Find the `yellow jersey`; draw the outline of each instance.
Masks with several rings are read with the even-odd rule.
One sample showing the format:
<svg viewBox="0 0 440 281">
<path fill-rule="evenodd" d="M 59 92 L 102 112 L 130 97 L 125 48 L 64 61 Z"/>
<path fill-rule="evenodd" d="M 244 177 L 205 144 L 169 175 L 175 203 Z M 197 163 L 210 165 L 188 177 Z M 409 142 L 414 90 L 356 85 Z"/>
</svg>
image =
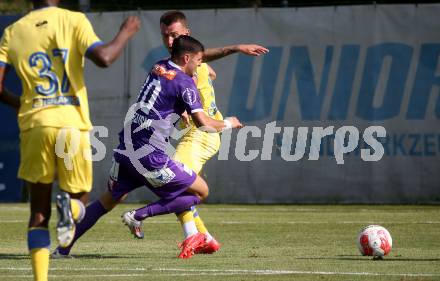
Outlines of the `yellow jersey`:
<svg viewBox="0 0 440 281">
<path fill-rule="evenodd" d="M 202 106 L 207 115 L 212 118 L 218 120 L 223 120 L 223 117 L 216 105 L 214 88 L 213 87 L 212 82 L 209 76 L 209 71 L 207 63 L 202 63 L 197 69 L 196 71 L 197 85 L 196 85 L 199 91 L 201 100 Z"/>
<path fill-rule="evenodd" d="M 0 42 L 0 65 L 13 65 L 21 80 L 23 90 L 21 98 L 21 104 L 18 117 L 19 125 L 21 131 L 40 126 L 57 127 L 73 127 L 82 130 L 90 130 L 92 126 L 90 121 L 87 95 L 83 73 L 84 67 L 84 57 L 87 52 L 102 43 L 95 33 L 90 23 L 84 14 L 55 7 L 49 7 L 41 9 L 34 10 L 6 28 Z"/>
<path fill-rule="evenodd" d="M 217 153 L 220 147 L 220 135 L 217 133 L 209 133 L 198 130 L 191 119 L 191 128 L 180 140 L 176 148 L 176 151 L 173 158 L 177 161 L 183 163 L 198 174 L 199 174 L 202 169 L 204 164 Z M 203 109 L 208 116 L 217 120 L 223 120 L 223 116 L 217 108 L 215 100 L 215 94 L 212 82 L 209 76 L 209 69 L 207 64 L 203 63 L 196 70 L 197 85 Z M 184 126 L 181 122 L 180 129 L 184 128 Z"/>
</svg>

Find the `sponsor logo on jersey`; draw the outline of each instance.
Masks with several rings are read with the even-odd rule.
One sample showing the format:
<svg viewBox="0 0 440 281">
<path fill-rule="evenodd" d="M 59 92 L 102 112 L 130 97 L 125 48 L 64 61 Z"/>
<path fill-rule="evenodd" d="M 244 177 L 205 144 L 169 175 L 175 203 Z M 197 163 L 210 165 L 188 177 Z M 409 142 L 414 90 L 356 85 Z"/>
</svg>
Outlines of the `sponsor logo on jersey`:
<svg viewBox="0 0 440 281">
<path fill-rule="evenodd" d="M 169 168 L 163 168 L 151 172 L 147 175 L 144 175 L 148 182 L 155 188 L 160 187 L 168 183 L 173 179 L 175 178 L 175 175 L 173 171 Z"/>
<path fill-rule="evenodd" d="M 182 96 L 185 103 L 187 103 L 189 105 L 193 105 L 196 101 L 196 94 L 194 90 L 189 88 L 186 88 L 183 92 Z"/>
<path fill-rule="evenodd" d="M 57 96 L 59 97 L 49 98 L 37 98 L 33 99 L 33 108 L 37 108 L 49 106 L 53 105 L 58 106 L 67 105 L 80 106 L 80 102 L 79 97 L 75 96 Z"/>
</svg>

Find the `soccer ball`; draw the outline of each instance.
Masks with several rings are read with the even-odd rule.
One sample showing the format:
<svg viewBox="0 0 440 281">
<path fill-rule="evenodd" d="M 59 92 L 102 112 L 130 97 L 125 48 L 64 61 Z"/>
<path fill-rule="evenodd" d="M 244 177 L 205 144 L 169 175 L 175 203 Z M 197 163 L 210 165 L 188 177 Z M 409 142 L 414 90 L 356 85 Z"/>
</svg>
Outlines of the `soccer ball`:
<svg viewBox="0 0 440 281">
<path fill-rule="evenodd" d="M 380 259 L 385 256 L 391 251 L 392 245 L 392 239 L 390 234 L 387 229 L 381 226 L 377 225 L 369 225 L 361 230 L 358 236 L 357 242 L 360 253 L 365 256 L 372 256 Z"/>
</svg>

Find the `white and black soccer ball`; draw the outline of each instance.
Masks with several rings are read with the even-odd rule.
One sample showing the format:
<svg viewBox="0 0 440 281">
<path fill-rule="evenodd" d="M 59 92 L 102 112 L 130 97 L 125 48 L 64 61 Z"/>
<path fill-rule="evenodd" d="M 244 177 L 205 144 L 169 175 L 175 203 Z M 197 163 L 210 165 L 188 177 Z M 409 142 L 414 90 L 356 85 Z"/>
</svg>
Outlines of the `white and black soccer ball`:
<svg viewBox="0 0 440 281">
<path fill-rule="evenodd" d="M 381 258 L 387 255 L 391 251 L 392 247 L 392 238 L 388 230 L 381 226 L 377 225 L 369 225 L 361 230 L 359 234 L 357 239 L 357 243 L 360 253 L 365 256 L 372 256 L 376 258 Z"/>
</svg>

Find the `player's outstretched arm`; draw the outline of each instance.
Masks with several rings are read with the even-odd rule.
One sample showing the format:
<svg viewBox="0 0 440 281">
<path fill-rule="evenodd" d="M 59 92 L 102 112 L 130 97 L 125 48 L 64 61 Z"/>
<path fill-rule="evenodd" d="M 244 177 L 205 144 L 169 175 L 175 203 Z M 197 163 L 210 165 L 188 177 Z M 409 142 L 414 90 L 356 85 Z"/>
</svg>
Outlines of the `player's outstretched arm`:
<svg viewBox="0 0 440 281">
<path fill-rule="evenodd" d="M 13 94 L 5 88 L 4 87 L 4 83 L 5 75 L 8 69 L 4 66 L 0 66 L 0 101 L 14 108 L 18 112 L 20 105 L 20 97 L 16 95 Z"/>
<path fill-rule="evenodd" d="M 86 55 L 89 59 L 93 61 L 97 66 L 102 67 L 107 67 L 111 65 L 119 56 L 129 40 L 140 28 L 140 19 L 135 16 L 130 16 L 122 24 L 118 33 L 113 40 L 106 44 L 98 46 Z"/>
<path fill-rule="evenodd" d="M 241 44 L 237 45 L 234 45 L 216 48 L 209 48 L 204 51 L 203 57 L 203 61 L 206 62 L 213 61 L 235 53 L 240 53 L 248 55 L 257 56 L 263 55 L 269 52 L 269 50 L 262 46 L 254 44 Z"/>
<path fill-rule="evenodd" d="M 226 129 L 235 128 L 242 128 L 243 126 L 239 120 L 234 116 L 225 118 L 223 121 L 210 118 L 205 112 L 201 111 L 190 114 L 191 115 L 192 119 L 197 127 L 203 129 L 203 131 L 209 132 L 211 133 L 220 132 Z"/>
</svg>

